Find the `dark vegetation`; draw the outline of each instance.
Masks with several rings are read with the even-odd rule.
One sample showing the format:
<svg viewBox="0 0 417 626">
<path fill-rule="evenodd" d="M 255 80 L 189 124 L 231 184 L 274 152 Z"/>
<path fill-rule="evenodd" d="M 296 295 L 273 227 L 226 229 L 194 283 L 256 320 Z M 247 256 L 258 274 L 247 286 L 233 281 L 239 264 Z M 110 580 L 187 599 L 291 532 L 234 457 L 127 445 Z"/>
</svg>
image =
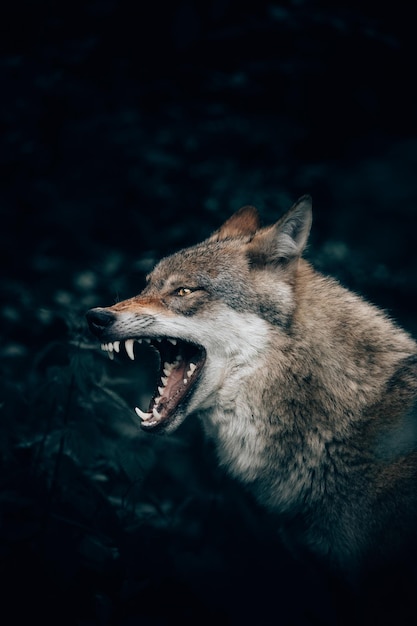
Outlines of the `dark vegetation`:
<svg viewBox="0 0 417 626">
<path fill-rule="evenodd" d="M 134 365 L 121 358 L 111 364 L 88 334 L 83 315 L 90 306 L 107 305 L 137 293 L 154 261 L 168 252 L 201 240 L 242 204 L 257 204 L 266 222 L 275 220 L 300 194 L 312 193 L 316 217 L 308 255 L 317 265 L 386 309 L 411 332 L 416 332 L 417 117 L 412 5 L 366 2 L 289 1 L 244 3 L 235 1 L 130 3 L 116 0 L 58 2 L 9 2 L 2 17 L 1 98 L 1 206 L 0 555 L 2 623 L 18 623 L 27 614 L 42 624 L 120 626 L 200 623 L 309 625 L 347 623 L 414 623 L 417 619 L 412 602 L 405 603 L 399 590 L 412 591 L 415 581 L 407 571 L 392 590 L 375 585 L 364 606 L 358 608 L 344 589 L 313 565 L 299 564 L 278 544 L 273 523 L 217 467 L 212 450 L 191 419 L 169 440 L 140 433 L 131 407 L 144 405 L 153 384 L 153 360 L 145 350 Z"/>
</svg>

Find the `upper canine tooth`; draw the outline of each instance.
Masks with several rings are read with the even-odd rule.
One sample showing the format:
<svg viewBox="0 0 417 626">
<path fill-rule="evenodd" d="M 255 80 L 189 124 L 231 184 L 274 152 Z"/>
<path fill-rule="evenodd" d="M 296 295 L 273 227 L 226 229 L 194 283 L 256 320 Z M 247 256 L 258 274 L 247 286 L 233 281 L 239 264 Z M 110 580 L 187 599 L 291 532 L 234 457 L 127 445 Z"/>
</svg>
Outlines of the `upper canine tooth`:
<svg viewBox="0 0 417 626">
<path fill-rule="evenodd" d="M 125 346 L 126 352 L 131 360 L 134 360 L 134 352 L 133 347 L 134 343 L 134 339 L 129 339 L 125 341 Z"/>
<path fill-rule="evenodd" d="M 119 353 L 120 349 L 120 341 L 116 341 L 114 342 L 113 343 L 113 348 L 115 352 Z"/>
<path fill-rule="evenodd" d="M 177 340 L 173 338 L 168 338 L 168 341 L 172 343 L 174 345 L 178 344 L 177 343 Z"/>
</svg>

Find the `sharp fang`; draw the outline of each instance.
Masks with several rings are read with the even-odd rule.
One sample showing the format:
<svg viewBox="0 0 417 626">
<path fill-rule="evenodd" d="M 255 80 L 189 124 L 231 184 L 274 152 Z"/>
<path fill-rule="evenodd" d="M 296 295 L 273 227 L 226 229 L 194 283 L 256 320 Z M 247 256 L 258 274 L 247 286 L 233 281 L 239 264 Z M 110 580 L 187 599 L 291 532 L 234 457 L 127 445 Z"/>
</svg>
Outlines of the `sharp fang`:
<svg viewBox="0 0 417 626">
<path fill-rule="evenodd" d="M 153 417 L 159 420 L 160 418 L 161 420 L 161 416 L 156 409 L 157 408 L 153 408 L 152 413 Z"/>
<path fill-rule="evenodd" d="M 135 411 L 138 416 L 143 420 L 145 421 L 150 419 L 152 417 L 152 413 L 146 413 L 140 410 L 139 408 L 135 407 Z"/>
<path fill-rule="evenodd" d="M 174 347 L 177 343 L 177 340 L 173 338 L 168 338 L 168 341 L 174 345 Z"/>
<path fill-rule="evenodd" d="M 119 353 L 120 349 L 120 341 L 115 341 L 113 344 L 113 348 L 115 352 Z"/>
<path fill-rule="evenodd" d="M 110 360 L 114 360 L 114 353 L 112 351 L 108 351 L 108 355 L 110 359 Z"/>
<path fill-rule="evenodd" d="M 168 381 L 168 378 L 164 377 L 161 377 L 161 381 L 164 387 L 165 387 Z"/>
<path fill-rule="evenodd" d="M 129 339 L 125 341 L 125 346 L 126 352 L 131 360 L 134 360 L 134 352 L 133 347 L 134 343 L 134 339 Z"/>
</svg>

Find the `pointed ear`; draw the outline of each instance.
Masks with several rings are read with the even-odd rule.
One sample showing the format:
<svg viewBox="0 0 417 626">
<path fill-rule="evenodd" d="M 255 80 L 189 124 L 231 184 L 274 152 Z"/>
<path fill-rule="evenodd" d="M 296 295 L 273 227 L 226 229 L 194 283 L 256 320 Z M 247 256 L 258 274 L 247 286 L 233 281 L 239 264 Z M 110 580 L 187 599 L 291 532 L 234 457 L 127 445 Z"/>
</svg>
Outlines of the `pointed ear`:
<svg viewBox="0 0 417 626">
<path fill-rule="evenodd" d="M 260 230 L 253 239 L 249 247 L 249 255 L 253 264 L 259 264 L 276 263 L 282 260 L 291 260 L 300 257 L 305 247 L 311 227 L 312 219 L 312 204 L 310 196 L 305 195 L 298 200 L 291 208 L 277 223 L 270 227 Z"/>
<path fill-rule="evenodd" d="M 231 216 L 218 230 L 213 233 L 209 239 L 209 241 L 219 241 L 232 238 L 243 238 L 250 240 L 255 233 L 259 228 L 260 224 L 259 220 L 259 216 L 256 208 L 251 206 L 244 206 Z"/>
</svg>

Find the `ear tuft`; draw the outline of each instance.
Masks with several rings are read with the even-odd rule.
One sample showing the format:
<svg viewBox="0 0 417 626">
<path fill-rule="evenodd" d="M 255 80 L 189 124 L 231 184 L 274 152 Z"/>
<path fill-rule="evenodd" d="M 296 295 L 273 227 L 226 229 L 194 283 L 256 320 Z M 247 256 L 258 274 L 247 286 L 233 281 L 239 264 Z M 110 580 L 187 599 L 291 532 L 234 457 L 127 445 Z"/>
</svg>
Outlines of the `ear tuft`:
<svg viewBox="0 0 417 626">
<path fill-rule="evenodd" d="M 312 200 L 310 195 L 305 195 L 300 198 L 282 218 L 277 222 L 276 227 L 278 232 L 277 241 L 277 249 L 281 257 L 289 259 L 301 255 L 305 247 L 311 227 L 312 221 Z"/>
<path fill-rule="evenodd" d="M 285 260 L 291 260 L 300 257 L 305 247 L 311 227 L 312 219 L 312 202 L 310 196 L 306 195 L 299 199 L 282 218 L 278 222 L 271 226 L 263 229 L 258 232 L 250 243 L 249 254 L 252 264 L 256 265 L 275 264 Z"/>
<path fill-rule="evenodd" d="M 212 235 L 209 239 L 209 241 L 219 241 L 227 239 L 240 238 L 251 239 L 260 226 L 259 216 L 256 208 L 252 206 L 244 206 L 236 212 L 216 231 Z"/>
</svg>

